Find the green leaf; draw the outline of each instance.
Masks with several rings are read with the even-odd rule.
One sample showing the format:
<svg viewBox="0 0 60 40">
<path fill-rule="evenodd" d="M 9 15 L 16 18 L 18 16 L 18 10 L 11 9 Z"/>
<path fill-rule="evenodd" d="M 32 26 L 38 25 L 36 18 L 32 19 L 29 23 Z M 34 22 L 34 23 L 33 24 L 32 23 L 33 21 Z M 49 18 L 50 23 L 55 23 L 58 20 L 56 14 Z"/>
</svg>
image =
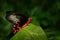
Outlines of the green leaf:
<svg viewBox="0 0 60 40">
<path fill-rule="evenodd" d="M 23 28 L 14 36 L 9 40 L 47 40 L 47 37 L 45 33 L 42 29 L 42 28 L 31 23 L 29 24 L 28 25 L 28 26 L 24 28 Z"/>
</svg>

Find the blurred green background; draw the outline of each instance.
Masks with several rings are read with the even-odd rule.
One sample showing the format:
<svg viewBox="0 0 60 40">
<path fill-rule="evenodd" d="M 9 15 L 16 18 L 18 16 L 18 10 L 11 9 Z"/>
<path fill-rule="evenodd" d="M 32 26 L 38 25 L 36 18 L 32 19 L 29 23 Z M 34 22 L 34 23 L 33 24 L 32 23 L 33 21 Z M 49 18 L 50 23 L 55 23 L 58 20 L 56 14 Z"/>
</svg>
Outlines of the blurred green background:
<svg viewBox="0 0 60 40">
<path fill-rule="evenodd" d="M 60 0 L 0 0 L 0 40 L 5 40 L 6 38 L 4 37 L 8 36 L 11 31 L 11 26 L 12 24 L 8 22 L 5 18 L 6 14 L 6 11 L 18 11 L 22 13 L 27 16 L 31 17 L 33 20 L 32 19 L 32 24 L 41 26 L 44 31 L 46 34 L 48 38 L 48 40 L 60 40 Z"/>
</svg>

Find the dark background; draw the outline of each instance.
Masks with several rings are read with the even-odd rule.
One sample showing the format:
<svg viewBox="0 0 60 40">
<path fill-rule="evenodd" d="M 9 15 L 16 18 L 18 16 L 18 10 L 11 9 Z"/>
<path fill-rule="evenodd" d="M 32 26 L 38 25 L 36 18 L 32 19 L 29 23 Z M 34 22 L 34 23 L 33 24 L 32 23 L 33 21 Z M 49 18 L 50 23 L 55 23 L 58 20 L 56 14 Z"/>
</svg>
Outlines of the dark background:
<svg viewBox="0 0 60 40">
<path fill-rule="evenodd" d="M 30 17 L 33 18 L 32 23 L 36 25 L 40 25 L 47 35 L 48 39 L 51 40 L 60 40 L 60 0 L 0 0 L 0 39 L 2 39 L 10 33 L 11 29 L 11 28 L 9 27 L 7 27 L 7 25 L 10 26 L 12 25 L 5 19 L 6 13 L 8 11 L 18 11 L 24 14 L 25 15 Z M 9 29 L 10 29 L 9 31 L 8 33 L 8 29 Z M 5 29 L 6 27 L 7 29 Z"/>
</svg>

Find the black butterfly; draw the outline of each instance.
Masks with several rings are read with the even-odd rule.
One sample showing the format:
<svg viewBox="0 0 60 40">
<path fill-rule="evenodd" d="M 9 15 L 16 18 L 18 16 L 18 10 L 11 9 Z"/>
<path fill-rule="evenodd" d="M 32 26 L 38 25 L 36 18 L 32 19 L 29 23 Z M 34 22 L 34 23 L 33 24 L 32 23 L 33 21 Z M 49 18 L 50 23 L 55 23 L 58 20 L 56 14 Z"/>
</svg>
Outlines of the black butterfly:
<svg viewBox="0 0 60 40">
<path fill-rule="evenodd" d="M 19 12 L 15 12 L 15 11 L 8 11 L 6 12 L 6 19 L 7 19 L 7 21 L 8 21 L 14 25 L 16 24 L 15 20 L 17 20 L 18 19 L 18 21 L 17 22 L 21 28 L 28 20 L 29 17 L 27 17 L 21 13 Z M 11 38 L 14 34 L 13 31 L 10 34 L 8 37 Z M 12 26 L 12 31 L 14 27 Z M 16 30 L 19 30 L 15 27 Z M 11 16 L 12 15 L 12 17 Z M 18 22 L 18 21 L 20 21 Z M 13 17 L 13 18 L 12 18 Z M 12 18 L 12 19 L 11 18 Z M 14 19 L 15 18 L 15 19 Z"/>
</svg>

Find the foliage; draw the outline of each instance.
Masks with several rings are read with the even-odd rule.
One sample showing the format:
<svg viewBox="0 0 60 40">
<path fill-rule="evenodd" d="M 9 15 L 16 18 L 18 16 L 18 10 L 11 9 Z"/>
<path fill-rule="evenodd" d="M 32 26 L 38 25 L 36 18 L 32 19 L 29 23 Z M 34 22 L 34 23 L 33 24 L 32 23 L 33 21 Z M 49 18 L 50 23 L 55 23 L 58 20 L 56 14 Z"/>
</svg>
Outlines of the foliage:
<svg viewBox="0 0 60 40">
<path fill-rule="evenodd" d="M 11 27 L 12 29 L 11 24 L 12 23 L 10 23 L 5 19 L 6 13 L 6 11 L 17 11 L 21 12 L 25 15 L 31 17 L 32 19 L 31 23 L 34 25 L 42 27 L 42 28 L 44 31 L 42 32 L 45 32 L 46 36 L 47 34 L 48 40 L 60 40 L 60 1 L 58 0 L 0 0 L 0 30 L 1 34 L 0 32 L 0 38 L 1 40 L 5 40 L 6 39 L 6 35 L 7 37 L 11 31 Z M 5 30 L 3 29 L 8 28 Z M 18 35 L 18 34 L 19 33 L 15 34 Z M 7 31 L 10 30 L 9 32 Z M 23 31 L 23 30 L 22 29 L 22 31 Z M 5 32 L 6 32 L 6 33 L 5 34 Z M 43 37 L 44 37 L 44 36 L 43 35 Z M 8 40 L 8 39 L 7 38 L 7 40 Z"/>
</svg>

